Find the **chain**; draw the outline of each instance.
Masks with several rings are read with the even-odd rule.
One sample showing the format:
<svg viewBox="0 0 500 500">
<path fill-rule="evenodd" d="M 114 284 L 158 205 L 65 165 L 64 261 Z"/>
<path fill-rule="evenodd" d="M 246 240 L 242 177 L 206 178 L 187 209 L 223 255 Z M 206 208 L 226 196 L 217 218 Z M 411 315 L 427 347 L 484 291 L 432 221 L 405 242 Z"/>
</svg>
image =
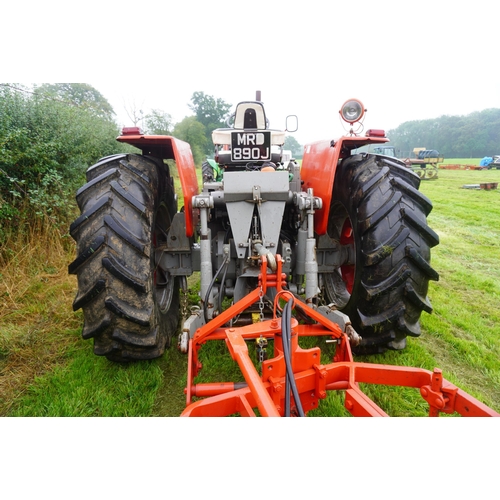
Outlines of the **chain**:
<svg viewBox="0 0 500 500">
<path fill-rule="evenodd" d="M 260 364 L 267 359 L 267 352 L 266 348 L 268 343 L 267 339 L 265 338 L 261 335 L 260 338 L 256 339 L 257 360 Z"/>
<path fill-rule="evenodd" d="M 266 348 L 268 343 L 266 337 L 265 339 L 261 334 L 260 338 L 256 339 L 256 343 L 257 359 L 260 364 L 267 359 L 267 352 Z M 258 303 L 259 311 L 259 321 L 263 322 L 265 318 L 264 315 L 264 293 L 261 285 L 259 293 L 259 305 Z"/>
<path fill-rule="evenodd" d="M 182 320 L 186 320 L 188 316 L 188 296 L 187 281 L 186 277 L 182 277 L 185 278 L 181 280 L 181 312 Z"/>
<path fill-rule="evenodd" d="M 261 285 L 259 296 L 259 313 L 260 321 L 263 322 L 264 320 L 264 312 L 263 289 Z"/>
</svg>

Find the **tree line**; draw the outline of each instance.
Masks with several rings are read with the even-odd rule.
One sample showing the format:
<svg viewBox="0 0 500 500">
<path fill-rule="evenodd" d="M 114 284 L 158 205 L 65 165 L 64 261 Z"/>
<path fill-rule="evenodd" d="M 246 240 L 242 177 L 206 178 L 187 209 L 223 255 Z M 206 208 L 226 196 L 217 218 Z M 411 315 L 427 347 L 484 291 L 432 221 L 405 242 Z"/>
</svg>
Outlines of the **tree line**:
<svg viewBox="0 0 500 500">
<path fill-rule="evenodd" d="M 462 116 L 451 116 L 445 115 L 435 119 L 419 120 L 405 122 L 394 129 L 388 131 L 387 135 L 400 157 L 407 157 L 417 146 L 439 151 L 446 158 L 478 158 L 500 154 L 500 109 L 492 108 Z"/>
</svg>

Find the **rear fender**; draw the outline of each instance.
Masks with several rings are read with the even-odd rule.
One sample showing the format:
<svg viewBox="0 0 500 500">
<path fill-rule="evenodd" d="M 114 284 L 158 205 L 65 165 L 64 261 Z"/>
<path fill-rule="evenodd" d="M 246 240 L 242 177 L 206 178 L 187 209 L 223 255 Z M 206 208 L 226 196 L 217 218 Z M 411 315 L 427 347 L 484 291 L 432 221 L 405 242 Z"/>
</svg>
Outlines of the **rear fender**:
<svg viewBox="0 0 500 500">
<path fill-rule="evenodd" d="M 303 190 L 307 191 L 308 188 L 312 188 L 315 196 L 319 196 L 323 201 L 322 208 L 316 211 L 315 222 L 315 231 L 318 235 L 322 235 L 326 233 L 328 224 L 328 218 L 332 197 L 337 166 L 340 160 L 350 155 L 352 150 L 369 144 L 389 142 L 387 138 L 377 137 L 367 137 L 345 136 L 336 141 L 321 141 L 309 144 L 305 146 L 301 169 L 301 178 L 303 181 Z"/>
<path fill-rule="evenodd" d="M 118 141 L 127 143 L 141 150 L 143 155 L 151 156 L 162 159 L 171 159 L 175 161 L 180 178 L 184 201 L 185 223 L 187 237 L 192 237 L 194 233 L 194 226 L 192 204 L 192 198 L 199 193 L 198 182 L 191 150 L 189 144 L 185 142 L 170 136 L 148 136 L 137 134 L 125 134 L 117 138 Z"/>
</svg>

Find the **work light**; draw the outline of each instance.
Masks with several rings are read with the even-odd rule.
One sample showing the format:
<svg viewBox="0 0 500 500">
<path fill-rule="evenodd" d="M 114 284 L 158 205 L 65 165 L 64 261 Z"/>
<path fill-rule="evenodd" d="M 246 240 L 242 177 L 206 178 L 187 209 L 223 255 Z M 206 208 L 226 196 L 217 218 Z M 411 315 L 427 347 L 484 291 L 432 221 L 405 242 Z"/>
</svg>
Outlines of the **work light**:
<svg viewBox="0 0 500 500">
<path fill-rule="evenodd" d="M 344 103 L 340 111 L 339 112 L 343 120 L 351 124 L 351 125 L 358 121 L 363 117 L 365 110 L 363 104 L 359 100 L 355 99 L 350 99 Z"/>
</svg>

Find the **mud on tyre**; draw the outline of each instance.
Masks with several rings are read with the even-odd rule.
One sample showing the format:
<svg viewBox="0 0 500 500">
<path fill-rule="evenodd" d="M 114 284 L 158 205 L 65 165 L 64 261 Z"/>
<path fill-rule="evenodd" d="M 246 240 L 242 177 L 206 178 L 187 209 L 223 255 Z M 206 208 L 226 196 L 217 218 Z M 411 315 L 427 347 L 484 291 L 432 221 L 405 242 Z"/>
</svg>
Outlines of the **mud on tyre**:
<svg viewBox="0 0 500 500">
<path fill-rule="evenodd" d="M 354 327 L 363 338 L 362 345 L 356 350 L 361 353 L 382 352 L 387 349 L 403 349 L 406 345 L 406 336 L 420 336 L 420 318 L 422 311 L 431 312 L 432 307 L 427 297 L 429 279 L 438 281 L 438 273 L 430 266 L 430 248 L 439 243 L 438 235 L 427 225 L 426 217 L 432 209 L 431 201 L 418 191 L 420 179 L 399 161 L 380 156 L 364 154 L 352 156 L 343 160 L 337 169 L 328 225 L 328 236 L 346 246 L 354 247 L 354 261 L 348 261 L 335 272 L 324 275 L 324 291 L 327 299 L 350 317 Z"/>
<path fill-rule="evenodd" d="M 69 265 L 69 272 L 78 276 L 78 292 L 73 304 L 73 310 L 82 309 L 84 314 L 83 339 L 94 338 L 94 353 L 115 361 L 150 359 L 161 355 L 175 333 L 178 325 L 179 287 L 176 279 L 160 266 L 161 246 L 166 243 L 171 222 L 177 209 L 173 183 L 167 166 L 161 160 L 139 155 L 116 155 L 102 159 L 87 170 L 87 183 L 77 192 L 76 199 L 82 214 L 70 226 L 70 233 L 77 243 L 77 258 Z"/>
</svg>

